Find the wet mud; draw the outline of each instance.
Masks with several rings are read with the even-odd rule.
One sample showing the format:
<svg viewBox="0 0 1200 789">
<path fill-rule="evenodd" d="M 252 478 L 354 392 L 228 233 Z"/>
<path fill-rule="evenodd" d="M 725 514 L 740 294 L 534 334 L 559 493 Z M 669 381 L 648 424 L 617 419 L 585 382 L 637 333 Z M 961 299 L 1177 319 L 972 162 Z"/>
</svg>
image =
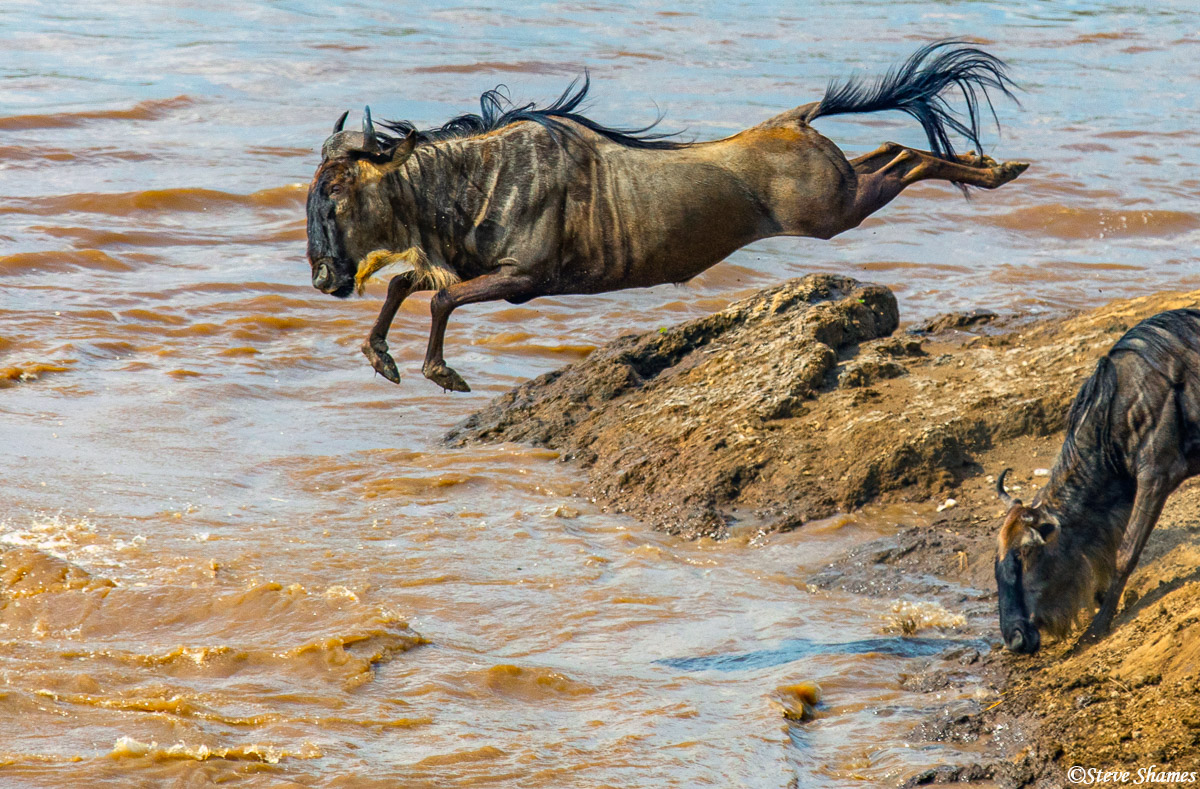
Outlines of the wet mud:
<svg viewBox="0 0 1200 789">
<path fill-rule="evenodd" d="M 839 509 L 878 512 L 887 505 L 933 498 L 942 502 L 932 519 L 851 549 L 808 579 L 809 588 L 905 602 L 893 605 L 892 630 L 911 636 L 932 627 L 957 634 L 960 646 L 938 652 L 901 678 L 902 687 L 941 698 L 908 736 L 913 743 L 966 743 L 978 753 L 976 761 L 930 768 L 908 777 L 903 786 L 948 783 L 1012 787 L 1061 787 L 1071 766 L 1136 769 L 1157 764 L 1182 772 L 1200 768 L 1200 494 L 1200 484 L 1187 484 L 1172 498 L 1133 578 L 1111 636 L 1087 649 L 1052 642 L 1033 658 L 1003 652 L 996 621 L 992 558 L 1002 507 L 994 493 L 995 474 L 1011 466 L 1010 492 L 1028 497 L 1044 482 L 1059 448 L 1069 403 L 1099 357 L 1132 325 L 1153 313 L 1197 304 L 1200 292 L 1169 293 L 1123 301 L 1064 318 L 1042 321 L 983 313 L 947 315 L 898 331 L 895 303 L 886 289 L 843 278 L 812 275 L 756 294 L 713 316 L 614 341 L 576 364 L 522 385 L 462 422 L 446 438 L 454 444 L 512 439 L 555 448 L 589 473 L 588 496 L 672 534 L 723 539 L 744 530 L 796 530 Z M 804 704 L 780 705 L 788 720 L 804 720 Z"/>
</svg>

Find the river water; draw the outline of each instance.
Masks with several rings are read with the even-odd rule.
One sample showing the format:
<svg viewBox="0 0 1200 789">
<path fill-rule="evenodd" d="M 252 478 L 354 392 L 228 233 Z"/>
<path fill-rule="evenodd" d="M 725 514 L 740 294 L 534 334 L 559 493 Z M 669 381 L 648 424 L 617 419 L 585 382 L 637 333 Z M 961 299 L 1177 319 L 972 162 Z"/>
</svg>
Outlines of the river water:
<svg viewBox="0 0 1200 789">
<path fill-rule="evenodd" d="M 692 4 L 687 12 L 636 2 L 432 8 L 424 4 L 244 0 L 238 3 L 7 2 L 0 10 L 5 56 L 0 63 L 0 540 L 5 544 L 0 641 L 0 782 L 5 786 L 705 786 L 820 787 L 892 785 L 929 764 L 972 760 L 971 745 L 916 745 L 905 738 L 925 708 L 948 700 L 901 690 L 899 673 L 959 642 L 952 632 L 909 641 L 887 632 L 888 602 L 810 590 L 804 582 L 840 552 L 928 514 L 929 508 L 839 518 L 766 540 L 688 543 L 665 537 L 576 496 L 581 477 L 549 452 L 515 446 L 445 450 L 439 436 L 493 396 L 530 377 L 577 360 L 611 337 L 711 312 L 759 288 L 812 271 L 841 272 L 894 287 L 906 322 L 969 307 L 1051 314 L 1141 292 L 1200 287 L 1200 174 L 1192 138 L 1200 120 L 1193 66 L 1200 54 L 1200 17 L 1188 3 L 854 2 Z M 341 302 L 312 290 L 304 254 L 304 197 L 324 136 L 347 107 L 431 126 L 474 106 L 480 92 L 503 81 L 517 100 L 550 100 L 586 67 L 594 78 L 589 114 L 612 125 L 641 125 L 663 112 L 663 128 L 701 139 L 725 135 L 820 95 L 827 80 L 854 72 L 879 74 L 928 39 L 971 35 L 1011 63 L 1022 106 L 997 104 L 1004 132 L 988 131 L 993 154 L 1034 163 L 1017 183 L 967 201 L 947 185 L 918 185 L 860 228 L 830 242 L 789 239 L 756 243 L 685 286 L 461 309 L 451 321 L 446 356 L 476 391 L 449 396 L 419 375 L 428 318 L 427 297 L 406 303 L 389 338 L 404 379 L 398 388 L 374 376 L 358 350 L 383 291 Z M 925 147 L 918 127 L 903 115 L 822 119 L 817 126 L 854 155 L 888 139 Z M 816 682 L 825 694 L 814 721 L 789 724 L 779 711 L 796 684 Z"/>
</svg>

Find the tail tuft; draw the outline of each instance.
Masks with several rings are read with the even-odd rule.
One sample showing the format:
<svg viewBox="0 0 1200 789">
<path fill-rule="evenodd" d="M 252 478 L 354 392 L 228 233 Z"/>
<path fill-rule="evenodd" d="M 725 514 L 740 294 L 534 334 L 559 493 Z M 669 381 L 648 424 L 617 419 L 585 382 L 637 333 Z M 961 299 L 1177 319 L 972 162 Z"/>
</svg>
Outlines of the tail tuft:
<svg viewBox="0 0 1200 789">
<path fill-rule="evenodd" d="M 808 115 L 807 121 L 828 115 L 896 110 L 905 112 L 919 121 L 926 132 L 932 153 L 943 158 L 953 158 L 955 154 L 949 135 L 954 132 L 966 137 L 982 156 L 983 148 L 980 139 L 980 98 L 985 103 L 999 126 L 988 90 L 993 88 L 1016 102 L 1012 89 L 1017 85 L 1008 77 L 1006 63 L 960 39 L 947 39 L 923 46 L 902 64 L 870 85 L 860 78 L 831 83 L 822 99 Z M 958 87 L 966 103 L 966 118 L 960 117 L 941 94 L 951 87 Z"/>
</svg>

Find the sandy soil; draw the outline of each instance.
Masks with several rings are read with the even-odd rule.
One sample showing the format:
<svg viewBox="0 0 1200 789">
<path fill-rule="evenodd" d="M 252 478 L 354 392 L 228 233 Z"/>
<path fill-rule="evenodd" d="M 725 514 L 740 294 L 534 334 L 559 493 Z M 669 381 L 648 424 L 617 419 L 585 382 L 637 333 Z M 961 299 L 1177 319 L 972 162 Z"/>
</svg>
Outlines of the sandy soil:
<svg viewBox="0 0 1200 789">
<path fill-rule="evenodd" d="M 953 316 L 892 334 L 899 320 L 889 291 L 838 277 L 811 276 L 763 292 L 714 315 L 645 335 L 620 338 L 574 366 L 524 384 L 463 423 L 447 439 L 452 442 L 513 440 L 553 447 L 588 470 L 595 499 L 663 530 L 689 536 L 728 537 L 797 528 L 838 511 L 906 502 L 954 502 L 931 520 L 832 561 L 811 583 L 893 598 L 900 593 L 920 595 L 968 619 L 962 632 L 979 637 L 982 648 L 942 657 L 904 681 L 918 690 L 975 687 L 977 701 L 938 708 L 912 738 L 976 743 L 982 758 L 968 768 L 932 768 L 907 785 L 981 781 L 994 786 L 1065 786 L 1071 765 L 1117 770 L 1200 771 L 1200 552 L 1200 483 L 1187 483 L 1171 500 L 1136 572 L 1111 636 L 1077 653 L 1070 642 L 1048 644 L 1035 658 L 1014 656 L 1000 650 L 991 562 L 1001 507 L 994 494 L 994 474 L 1010 466 L 1009 490 L 1028 499 L 1057 455 L 1069 403 L 1099 357 L 1134 323 L 1159 311 L 1200 304 L 1200 292 L 1164 294 L 1111 304 L 1087 313 L 1042 322 L 980 314 Z"/>
</svg>

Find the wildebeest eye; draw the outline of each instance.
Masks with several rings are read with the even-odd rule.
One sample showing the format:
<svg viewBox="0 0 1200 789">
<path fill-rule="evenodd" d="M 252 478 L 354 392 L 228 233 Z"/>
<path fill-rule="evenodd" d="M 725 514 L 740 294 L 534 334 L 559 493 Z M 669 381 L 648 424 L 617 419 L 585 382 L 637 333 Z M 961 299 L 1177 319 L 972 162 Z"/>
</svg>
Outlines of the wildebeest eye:
<svg viewBox="0 0 1200 789">
<path fill-rule="evenodd" d="M 344 187 L 339 184 L 334 184 L 336 185 L 331 186 L 328 193 L 330 197 L 334 198 L 338 198 L 342 196 L 345 191 Z"/>
<path fill-rule="evenodd" d="M 1057 536 L 1058 528 L 1057 524 L 1042 521 L 1035 527 L 1044 542 L 1050 542 Z"/>
</svg>

